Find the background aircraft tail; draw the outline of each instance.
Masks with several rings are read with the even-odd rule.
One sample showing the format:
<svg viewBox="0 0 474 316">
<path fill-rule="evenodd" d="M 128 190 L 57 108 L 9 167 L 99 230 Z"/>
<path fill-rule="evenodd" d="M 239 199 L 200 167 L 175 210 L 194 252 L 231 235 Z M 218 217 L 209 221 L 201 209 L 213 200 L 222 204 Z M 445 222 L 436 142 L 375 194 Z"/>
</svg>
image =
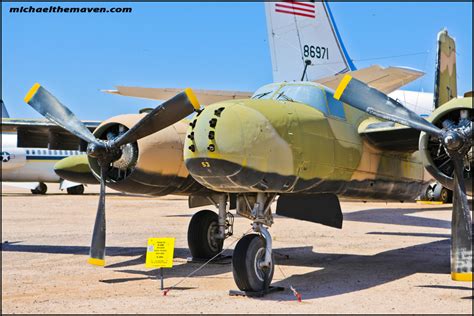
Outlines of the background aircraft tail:
<svg viewBox="0 0 474 316">
<path fill-rule="evenodd" d="M 438 33 L 438 41 L 437 56 L 435 76 L 434 99 L 434 103 L 435 109 L 453 98 L 457 98 L 456 58 L 455 40 L 448 35 L 448 31 L 445 29 Z"/>
<path fill-rule="evenodd" d="M 312 62 L 307 69 L 304 80 L 313 81 L 325 77 L 347 72 L 356 69 L 349 57 L 341 39 L 327 3 L 322 1 L 310 2 L 282 1 L 284 2 L 265 2 L 268 35 L 272 62 L 273 78 L 274 82 L 285 81 L 301 81 L 306 59 Z"/>
<path fill-rule="evenodd" d="M 2 105 L 2 118 L 8 118 L 10 117 L 5 105 L 3 101 L 4 100 L 0 100 Z"/>
</svg>

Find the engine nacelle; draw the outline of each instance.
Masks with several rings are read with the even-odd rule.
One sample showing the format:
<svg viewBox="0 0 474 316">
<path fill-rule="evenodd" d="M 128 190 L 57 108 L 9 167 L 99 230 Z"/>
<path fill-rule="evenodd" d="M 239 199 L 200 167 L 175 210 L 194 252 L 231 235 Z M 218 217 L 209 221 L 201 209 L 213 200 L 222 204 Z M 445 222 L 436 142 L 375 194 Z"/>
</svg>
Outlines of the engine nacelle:
<svg viewBox="0 0 474 316">
<path fill-rule="evenodd" d="M 183 156 L 184 141 L 188 123 L 181 121 L 158 132 L 143 138 L 132 144 L 127 144 L 121 147 L 122 151 L 121 157 L 113 163 L 107 178 L 107 186 L 119 191 L 142 194 L 155 195 L 160 195 L 198 192 L 205 189 L 192 178 L 184 165 Z M 93 133 L 98 139 L 109 139 L 127 131 L 147 114 L 131 114 L 118 116 L 107 120 L 101 123 Z M 89 157 L 89 164 L 94 175 L 99 179 L 100 169 L 96 159 Z"/>
<path fill-rule="evenodd" d="M 449 156 L 444 148 L 436 138 L 422 132 L 420 135 L 419 147 L 424 166 L 429 173 L 439 182 L 445 187 L 452 190 L 454 182 L 453 177 L 454 168 Z M 445 121 L 449 119 L 453 122 L 458 122 L 462 119 L 473 121 L 473 106 L 471 97 L 464 97 L 466 98 L 453 99 L 435 110 L 428 120 L 438 127 L 442 128 Z M 472 146 L 465 160 L 466 167 L 464 173 L 467 193 L 472 196 Z"/>
</svg>

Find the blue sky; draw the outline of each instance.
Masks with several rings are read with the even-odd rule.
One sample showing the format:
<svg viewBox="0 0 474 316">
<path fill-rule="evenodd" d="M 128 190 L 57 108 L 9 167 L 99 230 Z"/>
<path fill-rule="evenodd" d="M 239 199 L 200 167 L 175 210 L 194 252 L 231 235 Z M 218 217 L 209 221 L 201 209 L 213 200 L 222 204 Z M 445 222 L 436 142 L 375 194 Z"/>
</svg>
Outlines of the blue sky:
<svg viewBox="0 0 474 316">
<path fill-rule="evenodd" d="M 20 3 L 2 3 L 2 97 L 12 117 L 40 117 L 23 102 L 23 97 L 34 82 L 39 82 L 52 92 L 82 119 L 104 119 L 117 114 L 137 112 L 139 108 L 157 105 L 156 101 L 134 99 L 104 94 L 98 90 L 112 88 L 116 85 L 127 85 L 151 87 L 184 87 L 252 91 L 272 80 L 270 55 L 268 46 L 264 7 L 262 3 L 57 3 L 62 6 L 109 7 L 133 7 L 133 13 L 87 14 L 10 13 L 9 8 Z M 472 3 L 350 3 L 339 2 L 329 4 L 349 55 L 359 69 L 374 64 L 412 67 L 425 71 L 425 76 L 407 86 L 408 90 L 433 92 L 436 33 L 445 26 L 457 41 L 458 90 L 460 94 L 472 88 Z M 38 7 L 50 7 L 51 3 L 24 3 Z M 385 56 L 410 55 L 408 56 L 378 59 Z"/>
</svg>

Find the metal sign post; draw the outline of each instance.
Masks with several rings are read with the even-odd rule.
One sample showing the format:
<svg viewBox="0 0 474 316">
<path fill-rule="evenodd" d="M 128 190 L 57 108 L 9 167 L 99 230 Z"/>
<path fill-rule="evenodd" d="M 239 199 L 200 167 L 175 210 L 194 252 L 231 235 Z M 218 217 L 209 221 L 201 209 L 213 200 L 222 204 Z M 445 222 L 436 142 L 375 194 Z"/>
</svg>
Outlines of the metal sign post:
<svg viewBox="0 0 474 316">
<path fill-rule="evenodd" d="M 164 279 L 163 272 L 163 268 L 160 268 L 160 275 L 161 285 L 160 289 L 163 290 L 164 290 Z"/>
</svg>

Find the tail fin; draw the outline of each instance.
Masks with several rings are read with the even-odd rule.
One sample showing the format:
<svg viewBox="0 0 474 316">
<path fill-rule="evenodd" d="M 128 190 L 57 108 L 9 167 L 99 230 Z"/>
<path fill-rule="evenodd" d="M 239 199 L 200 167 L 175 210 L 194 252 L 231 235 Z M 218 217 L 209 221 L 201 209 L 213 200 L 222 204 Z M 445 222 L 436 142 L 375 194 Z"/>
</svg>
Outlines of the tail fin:
<svg viewBox="0 0 474 316">
<path fill-rule="evenodd" d="M 437 57 L 435 77 L 434 98 L 434 106 L 437 108 L 453 98 L 457 98 L 456 58 L 455 40 L 448 35 L 448 31 L 445 29 L 438 33 L 438 40 Z"/>
<path fill-rule="evenodd" d="M 8 118 L 10 117 L 5 105 L 3 101 L 4 100 L 0 100 L 2 105 L 2 118 Z"/>
<path fill-rule="evenodd" d="M 305 79 L 311 81 L 350 71 L 356 68 L 349 57 L 340 37 L 327 3 L 321 1 L 311 2 L 286 1 L 280 2 L 265 2 L 268 35 L 271 54 L 274 81 L 291 81 L 300 80 L 304 70 L 306 60 L 310 60 L 311 64 L 305 74 Z"/>
</svg>

